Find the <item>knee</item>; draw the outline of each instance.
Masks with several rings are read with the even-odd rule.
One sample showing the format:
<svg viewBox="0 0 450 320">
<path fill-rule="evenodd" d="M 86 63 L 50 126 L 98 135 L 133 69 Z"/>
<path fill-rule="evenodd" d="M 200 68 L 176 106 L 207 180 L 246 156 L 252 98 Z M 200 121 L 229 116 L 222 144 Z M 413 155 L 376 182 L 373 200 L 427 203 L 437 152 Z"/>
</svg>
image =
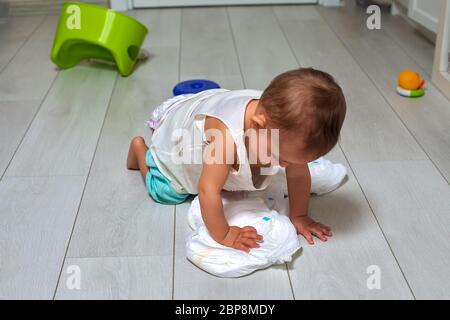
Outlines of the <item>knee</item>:
<svg viewBox="0 0 450 320">
<path fill-rule="evenodd" d="M 145 145 L 145 141 L 143 137 L 139 136 L 134 137 L 131 141 L 131 146 L 134 148 L 143 147 L 141 146 Z"/>
</svg>

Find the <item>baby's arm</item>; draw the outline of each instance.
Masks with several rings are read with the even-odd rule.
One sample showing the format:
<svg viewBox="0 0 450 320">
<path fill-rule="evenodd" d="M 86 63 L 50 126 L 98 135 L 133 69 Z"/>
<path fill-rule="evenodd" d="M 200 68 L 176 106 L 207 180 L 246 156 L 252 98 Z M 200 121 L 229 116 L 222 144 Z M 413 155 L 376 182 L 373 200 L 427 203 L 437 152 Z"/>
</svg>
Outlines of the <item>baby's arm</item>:
<svg viewBox="0 0 450 320">
<path fill-rule="evenodd" d="M 236 226 L 229 226 L 225 218 L 221 195 L 221 192 L 230 172 L 232 165 L 227 162 L 227 152 L 234 154 L 236 151 L 234 142 L 225 125 L 219 120 L 215 118 L 207 118 L 205 125 L 205 134 L 209 142 L 207 154 L 213 155 L 214 159 L 206 159 L 209 161 L 204 161 L 198 187 L 198 195 L 203 219 L 208 230 L 212 238 L 223 245 L 248 252 L 250 248 L 259 247 L 258 241 L 263 239 L 253 227 L 249 227 L 240 228 Z M 221 150 L 220 154 L 215 154 Z"/>
<path fill-rule="evenodd" d="M 327 237 L 331 237 L 332 235 L 330 228 L 322 224 L 315 221 L 308 216 L 308 212 L 311 186 L 311 179 L 309 169 L 307 164 L 290 164 L 286 169 L 286 173 L 289 197 L 290 219 L 296 228 L 297 232 L 305 237 L 309 244 L 313 244 L 313 234 L 323 241 L 327 241 Z"/>
<path fill-rule="evenodd" d="M 198 192 L 202 216 L 209 233 L 214 240 L 223 245 L 248 252 L 252 248 L 259 247 L 257 241 L 262 240 L 262 236 L 258 235 L 256 229 L 250 226 L 242 228 L 235 226 L 229 226 L 225 218 L 221 195 L 222 188 L 229 174 L 230 166 L 225 164 L 204 164 L 198 187 Z"/>
<path fill-rule="evenodd" d="M 224 212 L 221 195 L 222 188 L 228 176 L 229 170 L 229 166 L 225 164 L 203 164 L 202 173 L 199 182 L 198 189 L 198 193 L 202 215 L 204 221 L 212 238 L 220 243 L 224 240 L 229 230 L 228 224 L 224 216 Z"/>
</svg>

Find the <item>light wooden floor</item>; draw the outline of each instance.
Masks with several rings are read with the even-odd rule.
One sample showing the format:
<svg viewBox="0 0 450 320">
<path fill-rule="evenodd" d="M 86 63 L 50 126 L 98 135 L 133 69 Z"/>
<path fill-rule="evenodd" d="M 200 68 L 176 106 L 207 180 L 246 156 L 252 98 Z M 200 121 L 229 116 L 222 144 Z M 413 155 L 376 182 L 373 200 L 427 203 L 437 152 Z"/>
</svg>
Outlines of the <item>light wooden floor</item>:
<svg viewBox="0 0 450 320">
<path fill-rule="evenodd" d="M 365 14 L 361 8 L 323 8 L 308 6 L 265 6 L 261 7 L 227 7 L 142 10 L 130 13 L 149 26 L 150 33 L 144 45 L 151 53 L 151 58 L 127 78 L 119 77 L 114 69 L 85 63 L 70 70 L 58 71 L 48 58 L 57 16 L 17 17 L 0 23 L 0 298 L 75 299 L 81 298 L 210 299 L 351 299 L 399 299 L 450 298 L 450 102 L 430 83 L 425 97 L 413 100 L 400 97 L 394 92 L 396 73 L 405 68 L 417 69 L 429 80 L 434 48 L 400 18 L 383 15 L 381 31 L 370 31 L 365 28 Z M 125 159 L 130 138 L 134 135 L 148 135 L 143 123 L 157 103 L 170 96 L 173 85 L 182 80 L 201 77 L 211 79 L 230 89 L 247 88 L 263 89 L 274 75 L 299 66 L 311 66 L 329 71 L 341 83 L 348 100 L 349 108 L 340 143 L 327 157 L 347 165 L 350 180 L 332 194 L 312 198 L 311 215 L 334 228 L 334 236 L 328 243 L 309 246 L 303 241 L 303 251 L 291 264 L 272 267 L 240 279 L 219 279 L 204 273 L 185 259 L 184 245 L 187 232 L 186 211 L 189 205 L 165 206 L 154 203 L 147 194 L 139 173 L 125 170 Z M 381 290 L 368 290 L 366 269 L 373 264 L 381 269 Z M 68 267 L 74 265 L 81 269 L 81 290 L 68 290 Z"/>
</svg>

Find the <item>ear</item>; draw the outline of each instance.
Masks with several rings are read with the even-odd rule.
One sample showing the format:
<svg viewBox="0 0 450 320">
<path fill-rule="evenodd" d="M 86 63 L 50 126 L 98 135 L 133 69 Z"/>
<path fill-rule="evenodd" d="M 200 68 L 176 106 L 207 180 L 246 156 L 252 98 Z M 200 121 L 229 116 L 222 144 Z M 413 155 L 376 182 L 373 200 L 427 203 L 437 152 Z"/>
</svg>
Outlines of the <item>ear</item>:
<svg viewBox="0 0 450 320">
<path fill-rule="evenodd" d="M 251 117 L 251 121 L 252 125 L 253 126 L 258 129 L 265 129 L 267 126 L 267 118 L 264 110 L 260 110 L 262 111 L 256 113 Z"/>
</svg>

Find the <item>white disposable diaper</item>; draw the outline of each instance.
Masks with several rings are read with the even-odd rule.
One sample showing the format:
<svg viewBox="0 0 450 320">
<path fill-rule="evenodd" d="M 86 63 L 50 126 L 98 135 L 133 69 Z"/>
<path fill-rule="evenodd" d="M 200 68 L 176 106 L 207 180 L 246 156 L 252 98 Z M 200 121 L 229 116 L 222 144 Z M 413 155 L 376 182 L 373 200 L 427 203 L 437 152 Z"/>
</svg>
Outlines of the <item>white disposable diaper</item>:
<svg viewBox="0 0 450 320">
<path fill-rule="evenodd" d="M 335 164 L 322 157 L 312 162 L 308 163 L 308 165 L 311 177 L 311 193 L 318 195 L 321 195 L 332 191 L 336 189 L 341 184 L 345 177 L 347 172 L 345 167 L 341 164 Z"/>
<path fill-rule="evenodd" d="M 274 264 L 279 264 L 290 261 L 292 256 L 301 246 L 295 229 L 288 216 L 288 199 L 283 196 L 287 193 L 284 169 L 274 177 L 273 181 L 265 191 L 255 192 L 222 192 L 222 198 L 225 215 L 229 225 L 243 227 L 252 225 L 263 238 L 259 248 L 252 248 L 249 253 L 223 246 L 211 238 L 202 218 L 198 196 L 193 200 L 188 213 L 188 222 L 193 231 L 186 242 L 186 250 L 187 258 L 200 268 L 214 275 L 221 277 L 240 277 Z M 311 193 L 322 194 L 329 192 L 337 188 L 342 182 L 346 175 L 346 168 L 340 164 L 335 164 L 321 157 L 313 162 L 308 164 L 311 176 Z"/>
<path fill-rule="evenodd" d="M 252 225 L 263 238 L 259 248 L 252 248 L 249 253 L 223 246 L 212 239 L 202 219 L 198 197 L 194 199 L 188 212 L 188 223 L 194 231 L 187 241 L 186 249 L 188 259 L 202 269 L 214 275 L 222 277 L 239 277 L 249 274 L 258 269 L 264 268 L 274 264 L 278 264 L 290 261 L 292 256 L 301 246 L 295 229 L 288 217 L 268 208 L 266 204 L 262 198 L 252 196 L 244 192 L 224 192 L 222 196 L 225 215 L 229 225 L 243 227 Z"/>
</svg>

